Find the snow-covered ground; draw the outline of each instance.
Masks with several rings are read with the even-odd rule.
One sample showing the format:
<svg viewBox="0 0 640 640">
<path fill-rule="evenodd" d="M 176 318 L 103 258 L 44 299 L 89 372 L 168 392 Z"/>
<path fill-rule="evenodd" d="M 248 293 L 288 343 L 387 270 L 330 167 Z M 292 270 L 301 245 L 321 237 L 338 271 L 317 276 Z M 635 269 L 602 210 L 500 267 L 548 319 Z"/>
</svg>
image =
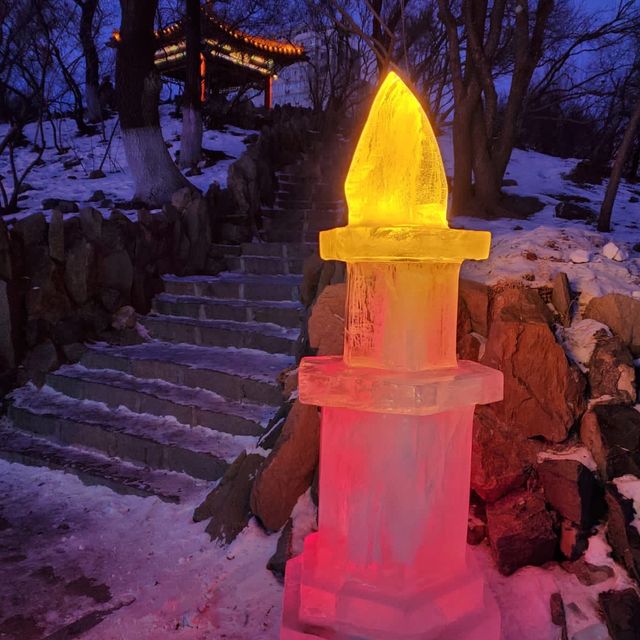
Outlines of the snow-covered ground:
<svg viewBox="0 0 640 640">
<path fill-rule="evenodd" d="M 128 171 L 121 135 L 121 128 L 117 127 L 102 169 L 107 177 L 98 179 L 89 179 L 89 173 L 99 168 L 108 147 L 108 142 L 116 122 L 116 117 L 105 121 L 104 137 L 101 132 L 91 136 L 76 136 L 76 124 L 68 118 L 55 121 L 59 145 L 69 150 L 60 156 L 53 143 L 53 131 L 50 123 L 45 123 L 44 128 L 47 147 L 43 155 L 44 164 L 36 167 L 30 172 L 25 182 L 33 188 L 25 191 L 19 203 L 21 211 L 4 219 L 9 220 L 42 210 L 42 201 L 48 198 L 57 198 L 76 202 L 81 209 L 84 205 L 100 208 L 100 202 L 88 202 L 96 190 L 103 191 L 106 198 L 114 202 L 131 200 L 134 190 L 133 181 Z M 230 126 L 220 130 L 206 130 L 203 135 L 203 149 L 222 152 L 229 157 L 220 160 L 210 167 L 203 167 L 201 175 L 192 176 L 188 179 L 204 192 L 214 182 L 226 186 L 228 168 L 232 162 L 240 156 L 246 147 L 245 138 L 254 132 Z M 161 124 L 164 138 L 173 156 L 180 147 L 181 120 L 170 116 L 174 108 L 171 104 L 160 105 Z M 16 165 L 19 176 L 24 167 L 37 156 L 29 145 L 16 150 Z M 0 156 L 0 176 L 4 177 L 6 187 L 10 194 L 12 185 L 9 157 L 6 152 Z M 29 124 L 23 130 L 30 143 L 36 139 L 36 124 Z M 5 134 L 9 125 L 0 125 L 0 140 Z M 80 160 L 79 164 L 67 169 L 64 164 Z M 104 215 L 110 208 L 102 208 Z"/>
<path fill-rule="evenodd" d="M 194 524 L 191 518 L 196 501 L 176 506 L 151 498 L 118 495 L 103 487 L 85 486 L 74 475 L 0 461 L 0 638 L 36 640 L 69 626 L 69 631 L 85 627 L 84 640 L 277 640 L 279 632 L 282 587 L 264 567 L 276 547 L 277 535 L 267 536 L 254 521 L 229 548 L 212 543 L 204 530 L 206 523 Z M 554 565 L 545 570 L 528 566 L 507 579 L 496 572 L 486 545 L 470 548 L 476 561 L 482 566 L 500 606 L 503 622 L 502 640 L 559 640 L 561 631 L 550 620 L 549 598 L 560 591 L 567 607 L 569 627 L 573 633 L 599 623 L 596 612 L 597 592 L 629 586 L 629 580 L 607 555 L 609 550 L 601 533 L 592 538 L 586 560 L 594 565 L 614 567 L 615 576 L 591 588 L 581 584 L 575 576 Z M 22 629 L 22 635 L 11 635 L 10 629 Z"/>
</svg>

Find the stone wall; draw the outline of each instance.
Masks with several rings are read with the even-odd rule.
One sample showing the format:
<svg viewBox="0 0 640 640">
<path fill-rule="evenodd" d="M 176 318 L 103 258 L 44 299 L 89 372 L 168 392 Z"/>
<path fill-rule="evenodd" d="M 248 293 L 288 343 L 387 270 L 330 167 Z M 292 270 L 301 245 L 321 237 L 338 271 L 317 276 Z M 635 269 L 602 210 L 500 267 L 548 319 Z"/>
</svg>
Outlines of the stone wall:
<svg viewBox="0 0 640 640">
<path fill-rule="evenodd" d="M 183 190 L 174 195 L 173 202 L 154 214 L 142 209 L 129 216 L 116 208 L 105 217 L 97 209 L 85 208 L 75 216 L 65 216 L 57 209 L 52 210 L 49 222 L 43 213 L 33 213 L 9 225 L 0 220 L 0 392 L 29 379 L 41 382 L 44 374 L 62 363 L 76 360 L 86 339 L 109 338 L 115 313 L 124 306 L 131 306 L 141 314 L 149 310 L 152 297 L 161 289 L 161 274 L 217 273 L 224 264 L 211 251 L 211 230 L 216 215 L 210 199 Z"/>
</svg>

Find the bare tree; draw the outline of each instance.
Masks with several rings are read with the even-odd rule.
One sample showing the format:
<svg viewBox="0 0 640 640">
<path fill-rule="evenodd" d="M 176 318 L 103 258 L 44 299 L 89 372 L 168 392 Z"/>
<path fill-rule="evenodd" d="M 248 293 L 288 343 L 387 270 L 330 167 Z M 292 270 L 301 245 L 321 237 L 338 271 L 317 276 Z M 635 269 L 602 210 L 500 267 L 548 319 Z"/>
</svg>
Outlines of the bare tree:
<svg viewBox="0 0 640 640">
<path fill-rule="evenodd" d="M 640 99 L 638 99 L 634 110 L 626 128 L 624 136 L 616 154 L 606 192 L 604 200 L 602 204 L 598 221 L 598 231 L 607 232 L 611 230 L 611 219 L 613 206 L 616 198 L 625 163 L 631 150 L 636 133 L 640 124 Z"/>
<path fill-rule="evenodd" d="M 201 45 L 200 0 L 185 0 L 185 21 L 186 59 L 185 82 L 182 109 L 182 130 L 179 160 L 180 166 L 184 168 L 194 166 L 201 159 L 202 147 L 201 80 L 200 67 Z"/>
<path fill-rule="evenodd" d="M 181 173 L 173 161 L 164 142 L 160 126 L 158 104 L 161 83 L 159 75 L 154 65 L 154 57 L 156 46 L 154 31 L 154 19 L 157 7 L 157 0 L 120 0 L 122 16 L 116 59 L 116 89 L 123 143 L 128 164 L 135 182 L 135 198 L 155 206 L 169 201 L 174 192 L 183 186 L 192 186 Z"/>
<path fill-rule="evenodd" d="M 94 37 L 94 19 L 98 5 L 98 0 L 74 0 L 81 10 L 79 35 L 82 47 L 85 65 L 85 94 L 87 118 L 92 124 L 102 121 L 102 111 L 98 94 L 99 82 L 99 60 Z"/>
</svg>

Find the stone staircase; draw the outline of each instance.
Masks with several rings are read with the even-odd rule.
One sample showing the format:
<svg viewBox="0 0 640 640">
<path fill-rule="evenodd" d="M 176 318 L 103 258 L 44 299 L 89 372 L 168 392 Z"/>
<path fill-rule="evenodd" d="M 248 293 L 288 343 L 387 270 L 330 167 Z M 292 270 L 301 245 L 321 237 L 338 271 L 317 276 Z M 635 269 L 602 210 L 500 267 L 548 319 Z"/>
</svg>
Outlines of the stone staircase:
<svg viewBox="0 0 640 640">
<path fill-rule="evenodd" d="M 150 336 L 148 341 L 130 346 L 116 346 L 100 343 L 89 345 L 79 363 L 64 366 L 48 375 L 44 388 L 28 385 L 17 390 L 9 398 L 8 421 L 0 430 L 0 456 L 12 461 L 54 467 L 78 474 L 85 482 L 106 484 L 115 490 L 179 501 L 220 478 L 227 466 L 241 451 L 254 445 L 283 399 L 276 377 L 282 370 L 294 364 L 302 309 L 298 301 L 303 261 L 314 245 L 287 241 L 215 247 L 226 258 L 230 271 L 214 276 L 164 277 L 164 291 L 154 298 L 152 312 L 139 320 Z"/>
</svg>

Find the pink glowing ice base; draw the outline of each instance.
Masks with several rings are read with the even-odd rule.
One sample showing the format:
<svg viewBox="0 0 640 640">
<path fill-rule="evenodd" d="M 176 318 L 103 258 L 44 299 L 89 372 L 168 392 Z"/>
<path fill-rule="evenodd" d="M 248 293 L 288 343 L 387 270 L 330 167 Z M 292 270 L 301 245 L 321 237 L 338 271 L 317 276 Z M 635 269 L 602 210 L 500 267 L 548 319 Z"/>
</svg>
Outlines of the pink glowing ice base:
<svg viewBox="0 0 640 640">
<path fill-rule="evenodd" d="M 349 208 L 349 225 L 320 234 L 321 257 L 349 263 L 344 357 L 304 358 L 299 371 L 300 401 L 322 406 L 319 531 L 306 539 L 303 554 L 287 563 L 281 639 L 382 640 L 499 640 L 500 615 L 479 571 L 470 563 L 466 550 L 473 406 L 502 399 L 502 375 L 493 369 L 455 358 L 459 267 L 464 258 L 487 258 L 490 238 L 488 233 L 449 229 L 446 220 L 446 179 L 436 140 L 421 105 L 396 74 L 388 75 L 376 98 L 356 150 L 345 186 Z"/>
</svg>

